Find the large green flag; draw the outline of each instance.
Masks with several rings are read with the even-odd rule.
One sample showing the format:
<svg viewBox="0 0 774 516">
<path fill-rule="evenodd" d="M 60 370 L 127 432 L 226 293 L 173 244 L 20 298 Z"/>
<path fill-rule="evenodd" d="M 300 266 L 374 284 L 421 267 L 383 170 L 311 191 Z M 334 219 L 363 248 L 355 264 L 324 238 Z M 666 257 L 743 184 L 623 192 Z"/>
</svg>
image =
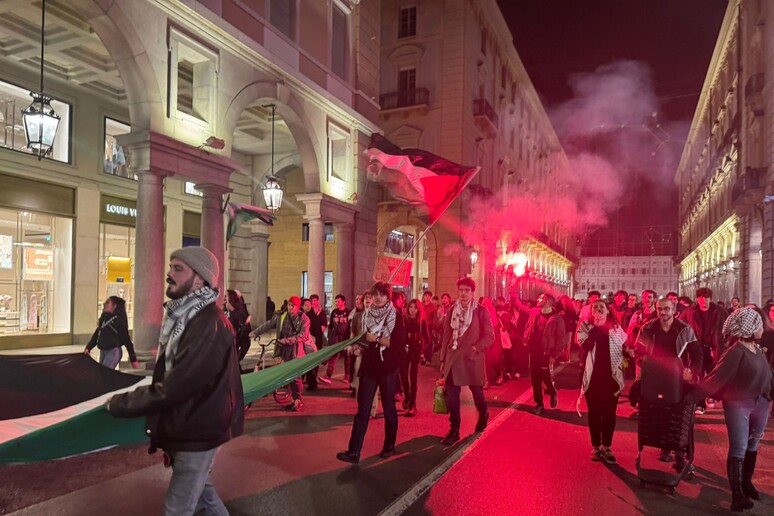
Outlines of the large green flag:
<svg viewBox="0 0 774 516">
<path fill-rule="evenodd" d="M 118 419 L 111 416 L 103 406 L 99 406 L 53 425 L 34 431 L 0 445 L 0 464 L 25 463 L 57 459 L 91 452 L 124 444 L 137 444 L 145 441 L 145 418 Z M 327 347 L 305 356 L 261 371 L 242 376 L 245 403 L 249 403 L 272 392 L 313 369 L 359 339 L 362 335 L 349 340 Z"/>
</svg>

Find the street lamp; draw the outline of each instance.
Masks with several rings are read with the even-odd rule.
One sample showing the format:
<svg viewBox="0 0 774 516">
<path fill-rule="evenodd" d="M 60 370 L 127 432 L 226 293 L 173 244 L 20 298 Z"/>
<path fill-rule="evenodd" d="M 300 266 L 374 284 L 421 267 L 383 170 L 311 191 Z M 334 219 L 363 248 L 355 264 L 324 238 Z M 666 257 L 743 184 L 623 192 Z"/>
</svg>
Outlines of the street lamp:
<svg viewBox="0 0 774 516">
<path fill-rule="evenodd" d="M 283 196 L 283 191 L 277 179 L 274 175 L 275 145 L 275 120 L 276 104 L 270 104 L 262 107 L 271 107 L 272 122 L 271 145 L 271 164 L 270 173 L 262 189 L 266 207 L 274 213 L 281 207 Z"/>
<path fill-rule="evenodd" d="M 52 99 L 44 93 L 44 78 L 45 14 L 46 0 L 42 1 L 41 40 L 40 75 L 40 92 L 30 92 L 33 101 L 22 113 L 24 127 L 28 147 L 36 153 L 39 160 L 51 151 L 60 120 L 60 116 L 56 114 L 50 103 Z"/>
<path fill-rule="evenodd" d="M 474 251 L 471 252 L 470 257 L 471 268 L 475 267 L 478 261 L 478 252 L 474 250 Z"/>
</svg>

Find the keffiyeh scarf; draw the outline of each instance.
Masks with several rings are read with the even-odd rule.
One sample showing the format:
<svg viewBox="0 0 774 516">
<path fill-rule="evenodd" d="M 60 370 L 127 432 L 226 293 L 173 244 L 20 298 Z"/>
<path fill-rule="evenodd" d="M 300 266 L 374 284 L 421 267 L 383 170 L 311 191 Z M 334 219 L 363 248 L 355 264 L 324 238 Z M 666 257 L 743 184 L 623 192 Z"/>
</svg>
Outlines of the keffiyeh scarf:
<svg viewBox="0 0 774 516">
<path fill-rule="evenodd" d="M 740 308 L 731 313 L 725 321 L 722 330 L 722 334 L 747 339 L 753 336 L 756 332 L 761 330 L 763 326 L 762 320 L 759 314 L 752 308 L 744 307 L 746 308 Z"/>
<path fill-rule="evenodd" d="M 458 299 L 453 305 L 450 323 L 452 330 L 452 349 L 456 350 L 458 346 L 458 338 L 465 333 L 472 321 L 472 315 L 479 304 L 472 300 L 471 301 L 466 309 L 462 307 L 462 306 Z"/>
<path fill-rule="evenodd" d="M 170 371 L 173 365 L 173 361 L 181 337 L 188 322 L 203 309 L 215 302 L 218 296 L 218 290 L 207 286 L 192 292 L 181 298 L 170 301 L 164 305 L 165 311 L 164 318 L 162 322 L 159 340 L 159 352 L 165 354 L 165 361 L 166 371 Z"/>
<path fill-rule="evenodd" d="M 377 307 L 372 305 L 365 311 L 364 322 L 366 331 L 375 335 L 389 339 L 395 325 L 397 313 L 392 303 L 388 301 L 383 307 Z M 387 347 L 380 345 L 379 347 L 380 357 L 383 362 L 384 359 L 383 352 Z"/>
</svg>

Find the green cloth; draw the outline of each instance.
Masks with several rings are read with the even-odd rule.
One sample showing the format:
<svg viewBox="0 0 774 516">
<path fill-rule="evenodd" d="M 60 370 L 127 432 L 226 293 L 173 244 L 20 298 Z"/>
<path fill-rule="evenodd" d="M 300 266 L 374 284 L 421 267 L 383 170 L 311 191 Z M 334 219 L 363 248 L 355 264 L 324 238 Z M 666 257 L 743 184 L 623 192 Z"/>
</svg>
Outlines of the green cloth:
<svg viewBox="0 0 774 516">
<path fill-rule="evenodd" d="M 112 417 L 103 407 L 99 406 L 76 416 L 45 428 L 34 431 L 0 445 L 0 464 L 27 463 L 58 459 L 88 453 L 122 444 L 137 444 L 145 441 L 145 417 L 122 419 Z M 303 375 L 324 362 L 358 340 L 362 335 L 356 337 L 291 361 L 253 373 L 242 375 L 245 405 L 271 393 L 276 389 Z"/>
</svg>

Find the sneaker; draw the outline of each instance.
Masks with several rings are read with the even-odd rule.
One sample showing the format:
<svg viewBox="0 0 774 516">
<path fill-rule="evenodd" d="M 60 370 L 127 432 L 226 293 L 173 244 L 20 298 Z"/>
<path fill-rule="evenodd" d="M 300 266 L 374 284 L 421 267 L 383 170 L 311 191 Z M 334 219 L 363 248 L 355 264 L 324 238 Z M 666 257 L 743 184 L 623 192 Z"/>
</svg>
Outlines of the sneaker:
<svg viewBox="0 0 774 516">
<path fill-rule="evenodd" d="M 538 405 L 533 410 L 533 414 L 536 415 L 542 415 L 544 412 L 544 406 L 542 405 Z"/>
<path fill-rule="evenodd" d="M 409 401 L 408 399 L 404 399 L 402 403 L 402 406 L 403 410 L 408 410 L 410 405 Z"/>
<path fill-rule="evenodd" d="M 331 377 L 327 376 L 319 376 L 317 380 L 330 385 L 332 382 Z"/>
<path fill-rule="evenodd" d="M 381 458 L 386 459 L 390 457 L 395 454 L 395 450 L 394 446 L 389 448 L 385 447 L 383 448 L 379 455 Z"/>
<path fill-rule="evenodd" d="M 601 451 L 600 449 L 595 447 L 596 448 L 593 448 L 591 453 L 590 456 L 590 460 L 597 462 L 599 462 L 602 460 L 601 455 Z"/>
<path fill-rule="evenodd" d="M 447 445 L 451 445 L 455 443 L 460 440 L 460 435 L 458 430 L 450 430 L 445 437 L 441 440 L 441 444 Z"/>
<path fill-rule="evenodd" d="M 345 375 L 342 380 L 342 382 L 347 383 L 347 384 L 350 383 L 350 377 L 347 375 Z"/>
<path fill-rule="evenodd" d="M 303 404 L 300 399 L 299 399 L 292 401 L 290 408 L 291 411 L 297 412 L 301 410 L 303 406 Z"/>
<path fill-rule="evenodd" d="M 671 452 L 669 451 L 662 451 L 659 456 L 658 459 L 659 461 L 667 463 L 674 462 L 674 458 Z"/>
<path fill-rule="evenodd" d="M 703 407 L 698 406 L 695 410 L 695 414 L 698 415 L 703 415 L 706 413 L 706 409 Z"/>
<path fill-rule="evenodd" d="M 608 464 L 617 464 L 617 461 L 611 450 L 608 448 L 603 449 L 600 453 L 602 460 Z"/>
<path fill-rule="evenodd" d="M 558 404 L 558 394 L 559 393 L 555 392 L 550 396 L 550 407 L 553 409 L 557 408 Z"/>
<path fill-rule="evenodd" d="M 407 411 L 405 415 L 407 417 L 414 417 L 417 415 L 417 411 L 416 407 L 411 406 Z"/>
</svg>

